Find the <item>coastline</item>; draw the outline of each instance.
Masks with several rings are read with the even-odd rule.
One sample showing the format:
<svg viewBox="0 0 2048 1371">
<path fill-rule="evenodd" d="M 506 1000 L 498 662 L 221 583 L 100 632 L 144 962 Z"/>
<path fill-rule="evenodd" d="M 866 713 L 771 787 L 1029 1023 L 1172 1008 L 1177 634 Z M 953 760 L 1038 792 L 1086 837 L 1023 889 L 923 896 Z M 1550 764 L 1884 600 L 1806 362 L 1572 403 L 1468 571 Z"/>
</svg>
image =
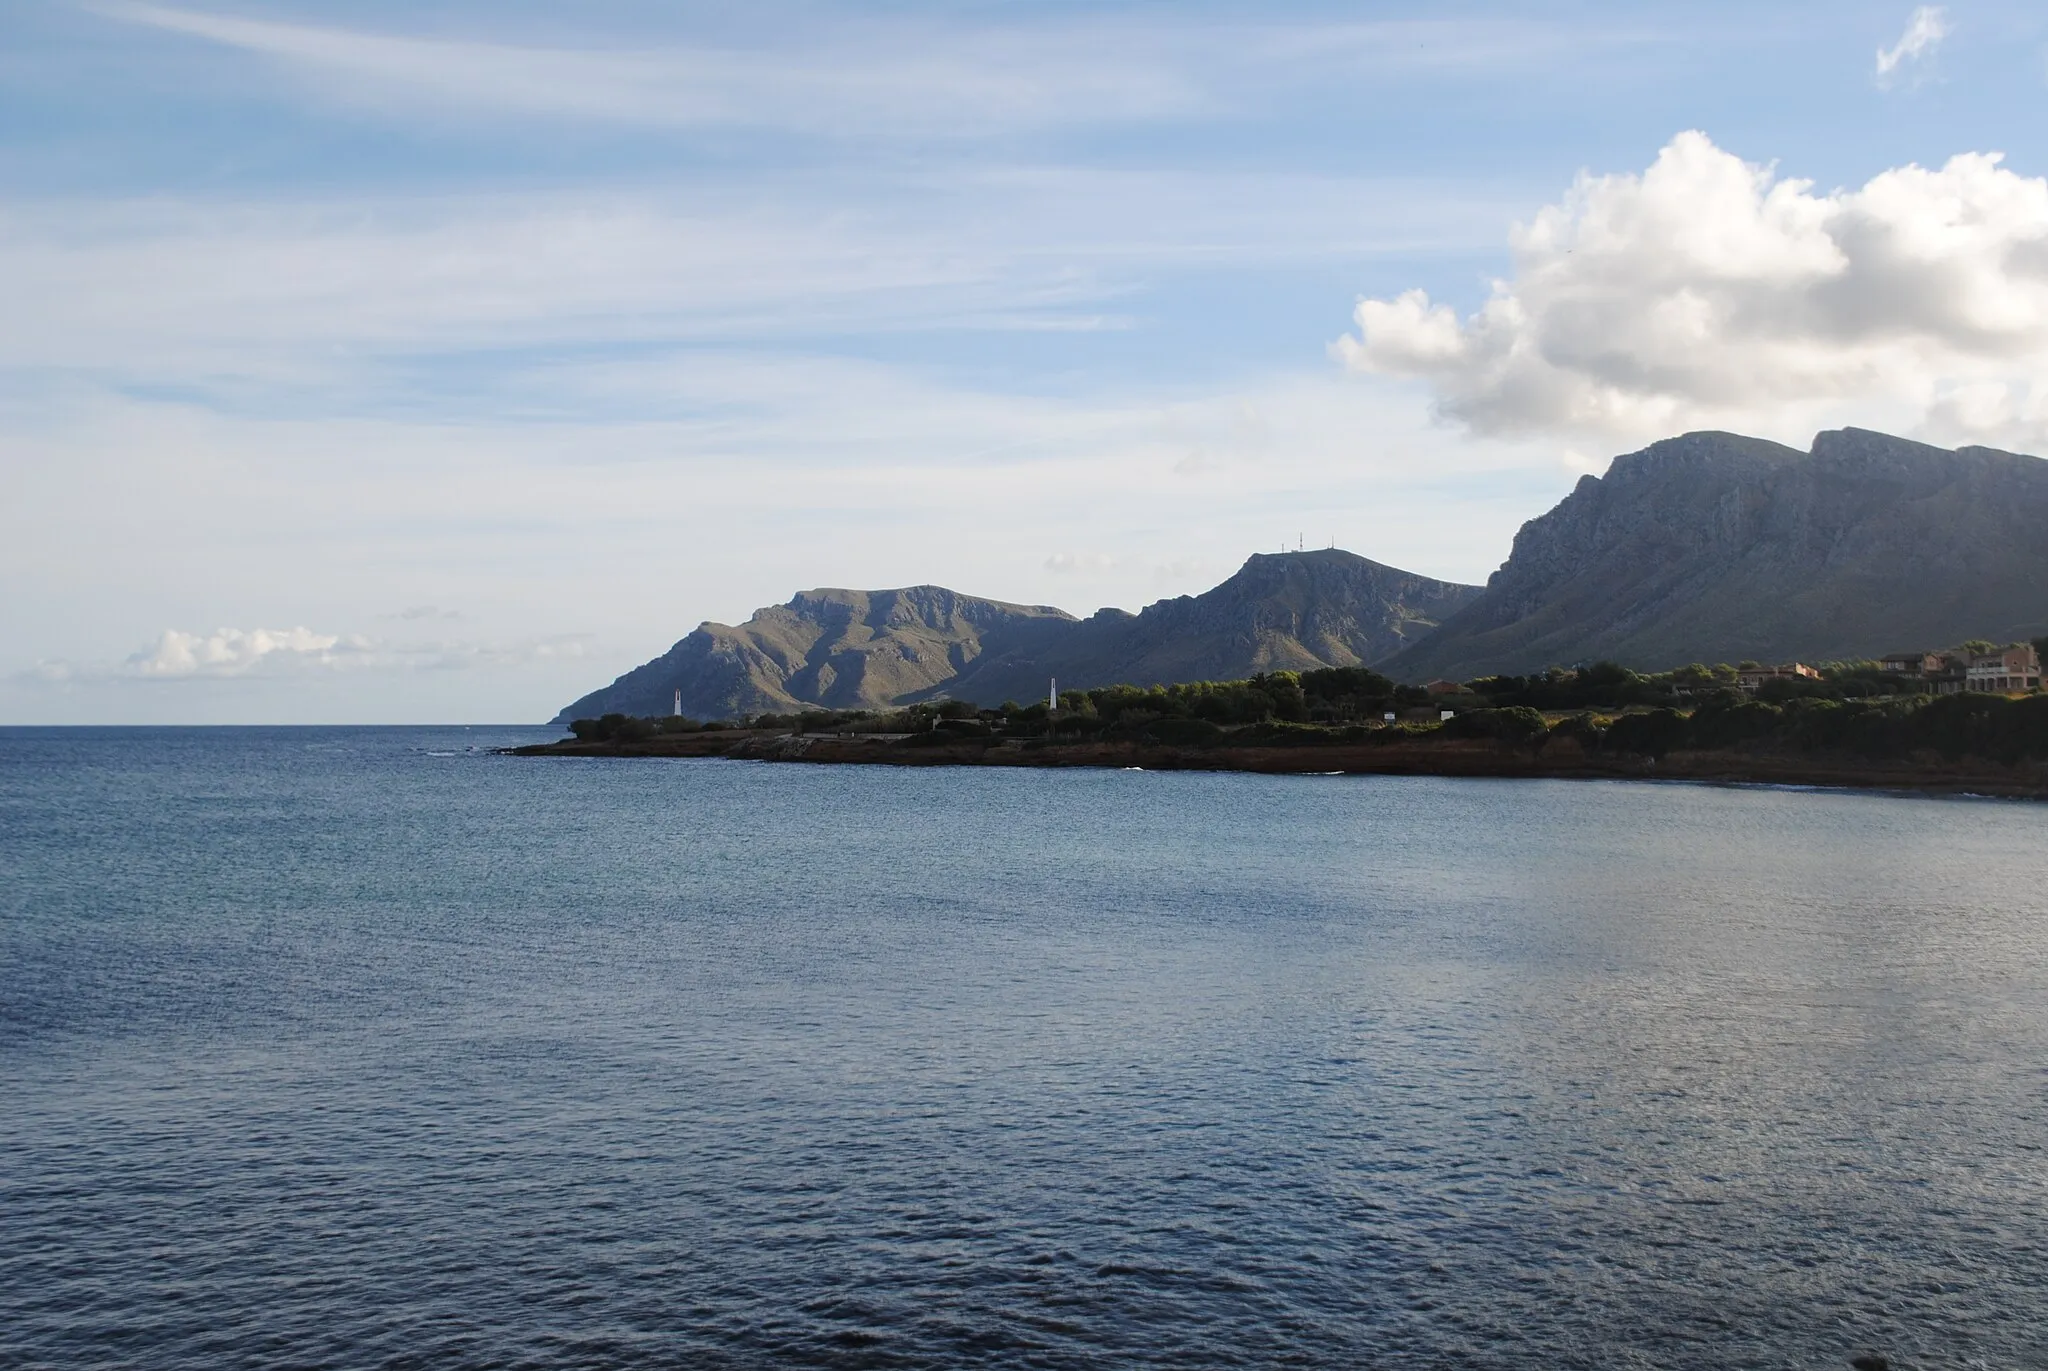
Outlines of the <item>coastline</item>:
<svg viewBox="0 0 2048 1371">
<path fill-rule="evenodd" d="M 564 741 L 505 749 L 506 754 L 527 757 L 642 758 L 701 758 L 841 765 L 1061 767 L 1116 769 L 1238 771 L 1265 774 L 1423 775 L 1511 779 L 1622 779 L 1803 786 L 2048 800 L 2048 764 L 1936 759 L 1879 760 L 1843 754 L 1735 751 L 1673 751 L 1661 756 L 1586 749 L 1571 739 L 1554 739 L 1536 748 L 1483 739 L 1419 738 L 1411 741 L 1318 743 L 1302 745 L 1215 744 L 1180 746 L 1133 740 L 1058 741 L 814 733 L 740 729 L 658 736 L 637 741 Z"/>
</svg>

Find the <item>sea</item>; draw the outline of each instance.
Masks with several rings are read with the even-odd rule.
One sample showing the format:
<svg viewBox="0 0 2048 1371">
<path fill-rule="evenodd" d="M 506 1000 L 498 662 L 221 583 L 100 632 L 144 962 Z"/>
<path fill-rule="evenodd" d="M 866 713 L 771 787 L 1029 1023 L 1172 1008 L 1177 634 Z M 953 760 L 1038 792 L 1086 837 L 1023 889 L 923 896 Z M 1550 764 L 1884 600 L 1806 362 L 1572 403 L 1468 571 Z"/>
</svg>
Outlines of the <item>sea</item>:
<svg viewBox="0 0 2048 1371">
<path fill-rule="evenodd" d="M 2022 802 L 1683 784 L 510 758 L 495 751 L 551 731 L 481 728 L 0 729 L 0 1366 L 65 1368 L 1848 1367 L 2048 1367 L 2048 806 Z"/>
</svg>

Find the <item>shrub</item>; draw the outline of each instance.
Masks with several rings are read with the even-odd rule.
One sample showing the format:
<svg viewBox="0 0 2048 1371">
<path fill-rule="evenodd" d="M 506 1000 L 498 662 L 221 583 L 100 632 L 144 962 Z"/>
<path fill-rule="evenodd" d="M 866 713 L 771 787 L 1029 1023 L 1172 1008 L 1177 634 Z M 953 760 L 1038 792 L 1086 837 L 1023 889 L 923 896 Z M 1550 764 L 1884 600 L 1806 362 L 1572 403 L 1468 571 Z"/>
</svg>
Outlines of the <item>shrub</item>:
<svg viewBox="0 0 2048 1371">
<path fill-rule="evenodd" d="M 642 741 L 653 736 L 656 730 L 654 723 L 646 719 L 632 717 L 621 713 L 607 713 L 599 718 L 573 720 L 570 725 L 571 732 L 581 742 L 629 742 Z"/>
<path fill-rule="evenodd" d="M 1486 738 L 1517 745 L 1540 743 L 1549 731 L 1541 712 L 1526 706 L 1478 709 L 1460 712 L 1443 727 L 1448 736 L 1460 738 Z"/>
<path fill-rule="evenodd" d="M 1578 741 L 1582 747 L 1591 748 L 1599 745 L 1604 736 L 1604 729 L 1590 712 L 1581 712 L 1562 719 L 1550 727 L 1545 743 L 1558 739 L 1570 739 Z"/>
<path fill-rule="evenodd" d="M 1603 735 L 1603 745 L 1610 750 L 1646 754 L 1659 757 L 1684 745 L 1688 731 L 1686 717 L 1668 707 L 1643 713 L 1623 715 L 1612 722 Z"/>
<path fill-rule="evenodd" d="M 1167 745 L 1188 746 L 1211 744 L 1224 737 L 1223 728 L 1205 719 L 1184 719 L 1162 718 L 1147 724 L 1143 733 L 1152 740 Z"/>
<path fill-rule="evenodd" d="M 1694 712 L 1688 732 L 1690 745 L 1702 748 L 1724 748 L 1766 737 L 1779 727 L 1784 717 L 1782 711 L 1770 704 L 1737 699 L 1729 700 L 1717 695 Z"/>
</svg>

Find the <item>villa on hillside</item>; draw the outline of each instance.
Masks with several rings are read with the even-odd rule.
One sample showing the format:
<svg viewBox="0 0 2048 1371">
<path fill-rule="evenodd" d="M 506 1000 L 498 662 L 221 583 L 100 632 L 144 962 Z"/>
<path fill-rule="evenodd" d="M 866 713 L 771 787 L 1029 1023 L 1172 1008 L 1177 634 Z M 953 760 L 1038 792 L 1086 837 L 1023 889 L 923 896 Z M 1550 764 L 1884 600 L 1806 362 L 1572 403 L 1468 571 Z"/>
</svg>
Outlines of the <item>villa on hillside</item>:
<svg viewBox="0 0 2048 1371">
<path fill-rule="evenodd" d="M 2008 647 L 1992 653 L 1973 656 L 1966 669 L 1965 689 L 1974 692 L 2004 693 L 2029 690 L 2041 686 L 2041 669 L 2038 651 L 2030 643 Z"/>
<path fill-rule="evenodd" d="M 1886 655 L 1879 663 L 1884 670 L 1910 676 L 1927 683 L 1937 695 L 1967 691 L 1981 693 L 2014 693 L 2038 688 L 2041 684 L 2040 654 L 2032 644 L 2016 644 L 1987 653 L 1973 654 L 1959 650 L 1947 652 L 1905 652 Z"/>
</svg>

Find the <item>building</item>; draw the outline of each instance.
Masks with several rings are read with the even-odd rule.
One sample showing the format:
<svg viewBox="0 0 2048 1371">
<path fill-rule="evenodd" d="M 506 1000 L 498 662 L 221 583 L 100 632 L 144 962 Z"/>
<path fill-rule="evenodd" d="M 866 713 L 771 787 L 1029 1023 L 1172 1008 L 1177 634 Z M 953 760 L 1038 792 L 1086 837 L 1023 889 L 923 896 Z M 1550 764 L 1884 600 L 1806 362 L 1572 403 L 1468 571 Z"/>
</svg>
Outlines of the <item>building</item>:
<svg viewBox="0 0 2048 1371">
<path fill-rule="evenodd" d="M 2031 690 L 2041 687 L 2040 655 L 2032 645 L 2021 644 L 2008 647 L 1992 653 L 1973 656 L 1967 666 L 1965 684 L 1967 691 L 1982 693 L 2007 693 Z"/>
<path fill-rule="evenodd" d="M 1737 686 L 1745 692 L 1754 693 L 1769 681 L 1780 679 L 1820 679 L 1821 672 L 1800 662 L 1781 665 L 1744 668 L 1739 669 L 1737 675 Z"/>
<path fill-rule="evenodd" d="M 1969 655 L 1953 651 L 1943 652 L 1914 651 L 1889 654 L 1878 661 L 1884 671 L 1908 677 L 1923 683 L 1930 692 L 1936 694 L 1960 693 L 1965 687 Z"/>
</svg>

